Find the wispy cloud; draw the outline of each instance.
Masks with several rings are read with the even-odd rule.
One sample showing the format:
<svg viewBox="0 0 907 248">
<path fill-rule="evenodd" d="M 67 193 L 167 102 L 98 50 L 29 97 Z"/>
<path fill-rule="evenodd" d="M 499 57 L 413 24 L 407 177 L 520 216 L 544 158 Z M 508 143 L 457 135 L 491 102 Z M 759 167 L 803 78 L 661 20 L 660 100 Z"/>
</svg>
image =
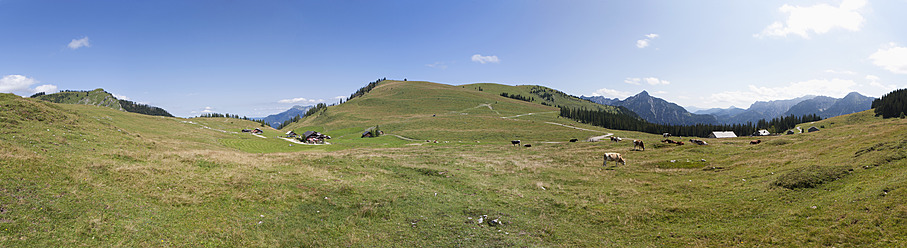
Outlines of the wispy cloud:
<svg viewBox="0 0 907 248">
<path fill-rule="evenodd" d="M 855 81 L 835 78 L 830 80 L 826 79 L 816 79 L 789 83 L 788 85 L 776 87 L 768 87 L 749 85 L 748 90 L 740 91 L 728 91 L 717 93 L 703 99 L 703 103 L 709 106 L 725 106 L 729 105 L 740 106 L 747 106 L 756 101 L 764 101 L 796 98 L 807 95 L 819 95 L 835 97 L 842 97 L 851 92 L 857 91 L 858 84 Z"/>
<path fill-rule="evenodd" d="M 206 106 L 203 110 L 199 111 L 192 111 L 190 112 L 194 114 L 199 113 L 214 113 L 214 108 L 210 107 L 211 106 Z"/>
<path fill-rule="evenodd" d="M 78 49 L 84 47 L 90 47 L 89 37 L 84 37 L 80 39 L 72 39 L 72 40 L 68 45 L 69 48 L 73 50 Z"/>
<path fill-rule="evenodd" d="M 602 96 L 610 98 L 624 98 L 628 97 L 632 95 L 632 93 L 618 90 L 605 88 L 602 88 L 597 90 L 590 95 L 595 96 Z"/>
<path fill-rule="evenodd" d="M 446 69 L 447 67 L 447 65 L 443 62 L 437 62 L 430 64 L 426 64 L 425 66 L 432 68 L 442 69 Z M 473 59 L 474 61 L 476 60 L 474 59 Z"/>
<path fill-rule="evenodd" d="M 657 34 L 652 33 L 652 34 L 645 35 L 646 38 L 638 40 L 637 39 L 636 46 L 639 48 L 645 48 L 649 46 L 650 46 L 650 41 L 654 39 L 659 37 L 659 35 Z"/>
<path fill-rule="evenodd" d="M 903 74 L 907 74 L 907 48 L 898 46 L 894 43 L 889 43 L 886 47 L 881 49 L 869 56 L 869 59 L 876 65 L 894 73 Z"/>
<path fill-rule="evenodd" d="M 760 33 L 753 36 L 759 38 L 766 37 L 786 37 L 790 34 L 798 35 L 804 38 L 809 38 L 809 33 L 822 34 L 826 33 L 835 28 L 839 28 L 851 31 L 859 31 L 864 21 L 864 17 L 858 11 L 866 5 L 867 0 L 845 0 L 837 7 L 826 4 L 819 4 L 807 7 L 799 6 L 792 6 L 786 4 L 779 8 L 780 13 L 787 14 L 787 19 L 783 21 L 778 21 L 773 23 L 768 26 Z"/>
<path fill-rule="evenodd" d="M 481 64 L 492 63 L 499 63 L 500 61 L 498 57 L 494 55 L 486 56 L 484 56 L 480 54 L 476 54 L 471 57 L 471 61 L 476 62 Z"/>
<path fill-rule="evenodd" d="M 33 85 L 39 83 L 39 81 L 22 75 L 8 75 L 0 78 L 0 92 L 9 93 L 17 93 L 32 94 L 40 92 L 51 93 L 56 93 L 58 90 L 57 86 L 48 84 L 37 86 L 35 89 L 29 88 Z"/>
<path fill-rule="evenodd" d="M 644 82 L 650 85 L 666 85 L 670 84 L 670 82 L 666 80 L 659 79 L 654 77 L 647 77 L 645 78 L 627 78 L 623 81 L 628 84 L 639 85 Z"/>
<path fill-rule="evenodd" d="M 834 74 L 855 75 L 857 74 L 857 73 L 853 71 L 845 70 L 840 70 L 829 69 L 824 71 L 824 72 Z"/>
<path fill-rule="evenodd" d="M 280 100 L 277 102 L 282 103 L 290 104 L 301 103 L 310 104 L 321 103 L 325 101 L 324 99 L 316 99 L 297 98 L 293 98 L 291 99 L 286 99 Z"/>
</svg>

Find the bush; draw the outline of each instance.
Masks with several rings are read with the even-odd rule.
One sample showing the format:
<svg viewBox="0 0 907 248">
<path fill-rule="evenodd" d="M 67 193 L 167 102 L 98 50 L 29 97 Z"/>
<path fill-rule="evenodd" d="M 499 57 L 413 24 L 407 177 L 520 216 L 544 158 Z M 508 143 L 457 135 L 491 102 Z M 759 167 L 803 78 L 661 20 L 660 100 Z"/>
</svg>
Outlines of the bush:
<svg viewBox="0 0 907 248">
<path fill-rule="evenodd" d="M 814 188 L 821 184 L 836 180 L 848 174 L 847 169 L 843 166 L 831 166 L 821 167 L 817 165 L 796 169 L 778 177 L 773 184 L 774 185 L 790 189 L 807 188 Z"/>
</svg>

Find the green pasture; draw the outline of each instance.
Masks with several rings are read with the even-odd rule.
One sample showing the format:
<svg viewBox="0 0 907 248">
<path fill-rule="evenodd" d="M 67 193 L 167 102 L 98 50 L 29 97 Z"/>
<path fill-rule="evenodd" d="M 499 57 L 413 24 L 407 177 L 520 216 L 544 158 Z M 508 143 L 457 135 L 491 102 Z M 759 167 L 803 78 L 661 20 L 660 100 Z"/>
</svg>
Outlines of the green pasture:
<svg viewBox="0 0 907 248">
<path fill-rule="evenodd" d="M 515 102 L 493 108 L 502 114 L 467 107 L 478 102 L 470 102 L 441 111 L 419 110 L 361 117 L 357 111 L 329 108 L 324 115 L 334 120 L 307 119 L 288 130 L 323 132 L 333 137 L 329 146 L 302 146 L 274 138 L 286 132 L 266 128 L 263 140 L 238 130 L 257 127 L 257 123 L 225 118 L 166 118 L 133 114 L 102 107 L 48 103 L 7 94 L 0 95 L 0 247 L 225 247 L 439 247 L 724 247 L 901 247 L 907 234 L 907 120 L 874 118 L 870 111 L 827 119 L 810 125 L 826 125 L 820 132 L 755 138 L 707 139 L 709 146 L 662 144 L 660 135 L 600 129 L 562 119 L 551 113 L 508 118 L 503 117 L 553 110 Z M 621 142 L 583 142 L 603 131 L 627 138 Z M 628 165 L 602 164 L 602 153 L 621 152 Z M 377 138 L 360 138 L 362 130 L 377 125 L 388 134 Z M 646 151 L 635 151 L 629 138 L 646 141 Z M 519 139 L 533 147 L 510 146 L 511 139 Z M 586 131 L 544 123 L 555 122 L 596 131 Z M 408 142 L 391 134 L 417 139 Z M 750 145 L 752 139 L 762 139 L 762 144 Z M 428 139 L 450 142 L 427 143 Z M 582 142 L 565 142 L 576 137 Z"/>
</svg>

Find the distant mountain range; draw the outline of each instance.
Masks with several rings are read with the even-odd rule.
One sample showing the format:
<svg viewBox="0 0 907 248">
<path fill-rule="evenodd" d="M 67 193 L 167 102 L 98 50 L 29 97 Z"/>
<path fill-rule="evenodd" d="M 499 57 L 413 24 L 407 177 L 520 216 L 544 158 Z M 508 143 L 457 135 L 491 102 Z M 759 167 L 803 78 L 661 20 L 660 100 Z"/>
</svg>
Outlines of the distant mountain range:
<svg viewBox="0 0 907 248">
<path fill-rule="evenodd" d="M 276 128 L 280 126 L 283 122 L 287 121 L 296 116 L 304 116 L 305 112 L 314 106 L 302 106 L 296 105 L 283 112 L 276 114 L 270 115 L 261 119 L 270 124 L 271 127 Z"/>
<path fill-rule="evenodd" d="M 626 107 L 647 121 L 654 123 L 679 125 L 702 124 L 732 124 L 752 122 L 754 123 L 762 119 L 768 120 L 779 117 L 793 115 L 800 116 L 810 114 L 817 114 L 823 118 L 827 118 L 847 114 L 868 110 L 874 98 L 861 95 L 859 93 L 853 92 L 841 99 L 824 96 L 807 96 L 786 100 L 764 101 L 755 102 L 747 109 L 733 107 L 725 109 L 717 108 L 701 110 L 691 113 L 684 108 L 678 105 L 659 98 L 650 96 L 645 90 L 640 93 L 623 100 L 598 96 L 587 97 L 583 95 L 579 98 L 606 105 Z"/>
<path fill-rule="evenodd" d="M 581 98 L 604 105 L 619 106 L 626 107 L 647 121 L 652 123 L 663 124 L 684 125 L 700 123 L 711 124 L 718 124 L 719 122 L 716 117 L 711 115 L 693 114 L 677 104 L 658 98 L 650 96 L 647 91 L 644 91 L 634 96 L 629 97 L 624 100 L 606 98 L 601 96 L 588 97 L 582 96 Z"/>
</svg>

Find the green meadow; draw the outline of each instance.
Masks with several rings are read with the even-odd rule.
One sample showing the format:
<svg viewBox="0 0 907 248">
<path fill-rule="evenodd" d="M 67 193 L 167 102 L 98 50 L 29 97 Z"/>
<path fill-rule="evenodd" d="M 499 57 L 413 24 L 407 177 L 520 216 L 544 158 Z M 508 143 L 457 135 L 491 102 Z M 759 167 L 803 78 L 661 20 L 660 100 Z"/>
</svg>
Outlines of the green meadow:
<svg viewBox="0 0 907 248">
<path fill-rule="evenodd" d="M 423 82 L 388 81 L 368 93 L 304 119 L 281 130 L 266 128 L 261 138 L 239 130 L 260 127 L 256 122 L 222 118 L 177 118 L 140 115 L 97 106 L 51 103 L 0 93 L 0 247 L 332 247 L 341 246 L 364 247 L 462 246 L 469 247 L 777 247 L 901 247 L 907 240 L 907 120 L 878 118 L 868 111 L 800 125 L 823 127 L 819 132 L 754 138 L 708 139 L 708 146 L 664 144 L 661 135 L 603 129 L 559 118 L 555 107 L 501 97 L 499 92 L 519 93 L 515 86 L 453 86 Z M 331 136 L 330 145 L 300 145 L 277 138 L 287 132 L 319 131 Z M 601 164 L 604 152 L 620 152 L 628 164 Z M 586 138 L 608 134 L 625 138 L 623 142 L 586 142 Z M 359 138 L 364 130 L 377 126 L 387 134 L 376 138 Z M 633 150 L 632 138 L 646 142 L 645 151 Z M 510 140 L 520 140 L 531 147 L 511 146 Z M 685 142 L 690 137 L 671 137 Z"/>
</svg>

